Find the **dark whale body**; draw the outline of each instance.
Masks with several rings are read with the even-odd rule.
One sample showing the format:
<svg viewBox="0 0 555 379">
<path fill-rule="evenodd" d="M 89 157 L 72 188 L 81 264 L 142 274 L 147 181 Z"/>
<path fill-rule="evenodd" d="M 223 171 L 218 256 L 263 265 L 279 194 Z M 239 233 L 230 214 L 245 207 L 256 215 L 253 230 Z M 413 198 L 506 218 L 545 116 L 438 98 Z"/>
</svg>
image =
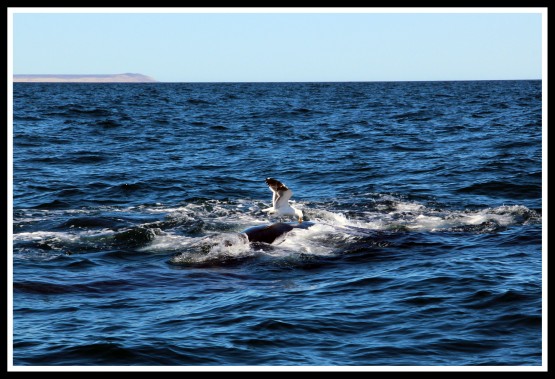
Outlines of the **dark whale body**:
<svg viewBox="0 0 555 379">
<path fill-rule="evenodd" d="M 284 234 L 289 232 L 294 229 L 307 229 L 315 224 L 314 223 L 305 221 L 301 223 L 294 222 L 290 223 L 276 223 L 269 225 L 265 225 L 255 226 L 247 229 L 242 232 L 248 236 L 249 242 L 262 242 L 270 244 L 274 242 L 276 239 Z"/>
</svg>

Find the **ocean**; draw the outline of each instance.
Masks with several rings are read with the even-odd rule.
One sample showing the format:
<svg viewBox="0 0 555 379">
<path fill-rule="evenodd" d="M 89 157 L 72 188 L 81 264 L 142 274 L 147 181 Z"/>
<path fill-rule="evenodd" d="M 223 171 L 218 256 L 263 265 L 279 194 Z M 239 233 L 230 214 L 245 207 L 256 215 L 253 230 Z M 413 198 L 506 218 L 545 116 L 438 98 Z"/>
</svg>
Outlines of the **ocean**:
<svg viewBox="0 0 555 379">
<path fill-rule="evenodd" d="M 542 84 L 540 80 L 495 81 L 298 83 L 149 83 L 139 84 L 13 83 L 13 279 L 13 366 L 368 366 L 542 366 Z M 264 180 L 270 176 L 284 182 L 294 192 L 291 201 L 314 226 L 281 235 L 273 244 L 249 242 L 241 232 L 251 227 L 295 220 L 272 217 L 261 211 L 271 205 L 272 194 Z"/>
</svg>

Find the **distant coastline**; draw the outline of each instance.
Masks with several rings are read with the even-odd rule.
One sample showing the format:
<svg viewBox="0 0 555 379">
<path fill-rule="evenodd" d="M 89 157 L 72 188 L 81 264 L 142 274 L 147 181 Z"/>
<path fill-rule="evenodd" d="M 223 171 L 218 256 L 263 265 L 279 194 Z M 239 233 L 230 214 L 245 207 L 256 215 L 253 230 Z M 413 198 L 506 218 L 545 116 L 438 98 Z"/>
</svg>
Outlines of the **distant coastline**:
<svg viewBox="0 0 555 379">
<path fill-rule="evenodd" d="M 71 83 L 137 83 L 158 82 L 154 79 L 145 75 L 133 73 L 126 73 L 122 74 L 96 75 L 59 75 L 53 74 L 14 75 L 13 78 L 13 82 L 35 82 L 58 83 L 70 82 Z"/>
</svg>

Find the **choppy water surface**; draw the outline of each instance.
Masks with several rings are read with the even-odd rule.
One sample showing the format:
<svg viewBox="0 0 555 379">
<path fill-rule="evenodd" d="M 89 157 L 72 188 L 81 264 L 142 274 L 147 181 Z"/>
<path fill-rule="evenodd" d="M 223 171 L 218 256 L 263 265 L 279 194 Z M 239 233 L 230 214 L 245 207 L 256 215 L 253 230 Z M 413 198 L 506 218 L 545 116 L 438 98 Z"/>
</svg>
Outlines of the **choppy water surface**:
<svg viewBox="0 0 555 379">
<path fill-rule="evenodd" d="M 542 365 L 541 247 L 542 243 L 541 81 L 482 81 L 476 82 L 177 84 L 14 84 L 13 167 L 13 353 L 15 365 L 415 365 Z M 269 206 L 272 197 L 263 179 L 275 176 L 293 189 L 295 203 L 315 225 L 307 230 L 296 229 L 272 244 L 250 244 L 240 233 L 248 227 L 275 222 L 260 210 Z"/>
</svg>

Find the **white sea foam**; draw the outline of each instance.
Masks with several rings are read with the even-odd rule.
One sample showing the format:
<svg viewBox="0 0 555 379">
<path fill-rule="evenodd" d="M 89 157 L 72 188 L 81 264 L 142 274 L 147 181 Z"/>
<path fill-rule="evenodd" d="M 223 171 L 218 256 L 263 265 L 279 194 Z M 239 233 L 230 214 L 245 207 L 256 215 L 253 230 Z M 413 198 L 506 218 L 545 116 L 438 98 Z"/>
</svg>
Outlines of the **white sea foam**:
<svg viewBox="0 0 555 379">
<path fill-rule="evenodd" d="M 336 211 L 331 207 L 318 204 L 303 203 L 305 214 L 315 224 L 307 229 L 295 228 L 269 245 L 250 244 L 241 231 L 249 227 L 287 220 L 280 220 L 269 218 L 261 212 L 262 203 L 253 201 L 226 202 L 222 201 L 208 201 L 200 204 L 194 203 L 173 207 L 159 205 L 138 207 L 121 210 L 131 215 L 160 214 L 160 221 L 143 224 L 125 230 L 97 229 L 72 229 L 68 231 L 40 231 L 16 233 L 12 236 L 15 242 L 31 242 L 44 243 L 55 250 L 76 250 L 98 246 L 127 246 L 141 252 L 156 254 L 173 254 L 171 261 L 178 264 L 222 262 L 256 256 L 264 256 L 274 259 L 302 259 L 307 256 L 328 256 L 342 250 L 345 246 L 362 238 L 372 237 L 376 232 L 387 231 L 422 232 L 463 231 L 491 232 L 497 228 L 541 220 L 541 216 L 524 206 L 518 205 L 503 206 L 478 210 L 454 210 L 428 207 L 417 202 L 386 199 L 383 203 L 376 201 L 370 207 L 354 208 L 348 213 Z M 64 211 L 52 211 L 59 213 L 56 217 L 75 213 Z M 41 216 L 43 214 L 26 214 L 25 216 Z M 109 208 L 110 213 L 116 210 Z"/>
<path fill-rule="evenodd" d="M 342 213 L 337 213 L 329 211 L 322 209 L 310 212 L 311 220 L 318 222 L 326 223 L 340 226 L 343 225 L 347 225 L 351 223 L 346 216 Z"/>
<path fill-rule="evenodd" d="M 42 241 L 47 240 L 70 241 L 77 241 L 81 237 L 81 233 L 56 232 L 52 231 L 38 231 L 34 232 L 27 232 L 17 233 L 13 235 L 13 241 Z"/>
<path fill-rule="evenodd" d="M 423 231 L 441 231 L 459 227 L 480 225 L 486 223 L 494 223 L 500 226 L 508 226 L 518 222 L 519 217 L 526 214 L 533 214 L 534 212 L 523 206 L 504 206 L 471 211 L 455 211 L 430 209 L 421 204 L 406 202 L 400 202 L 394 206 L 394 210 L 385 213 L 373 212 L 367 212 L 365 215 L 366 220 L 350 220 L 348 224 L 349 225 L 379 230 L 389 230 L 397 228 L 403 228 L 408 230 Z"/>
<path fill-rule="evenodd" d="M 159 247 L 163 250 L 168 243 L 173 243 L 183 249 L 188 250 L 173 258 L 174 263 L 198 263 L 239 258 L 255 255 L 268 256 L 274 258 L 294 258 L 302 255 L 323 256 L 332 255 L 350 242 L 355 242 L 358 238 L 371 236 L 375 231 L 398 230 L 428 232 L 438 232 L 452 230 L 466 226 L 477 226 L 489 223 L 501 226 L 507 226 L 517 223 L 517 216 L 532 212 L 528 208 L 521 206 L 507 206 L 471 211 L 465 210 L 459 211 L 431 209 L 422 204 L 411 202 L 399 202 L 386 206 L 383 211 L 377 210 L 361 213 L 357 218 L 349 218 L 344 213 L 321 209 L 307 209 L 306 213 L 315 224 L 307 229 L 296 228 L 277 239 L 269 249 L 255 250 L 240 234 L 216 234 L 206 237 L 187 240 L 178 240 L 185 237 L 156 236 L 163 241 L 154 241 L 148 248 L 155 248 Z M 247 226 L 253 226 L 264 222 L 258 218 L 258 213 L 221 214 L 221 221 L 235 222 L 239 220 Z"/>
<path fill-rule="evenodd" d="M 396 211 L 397 212 L 417 212 L 422 211 L 426 208 L 421 204 L 409 202 L 399 202 L 395 205 Z"/>
<path fill-rule="evenodd" d="M 332 254 L 340 244 L 344 244 L 349 237 L 342 231 L 330 224 L 316 224 L 307 229 L 294 229 L 281 238 L 280 238 L 273 243 L 277 248 L 271 252 L 271 255 L 305 254 L 319 256 L 324 256 Z"/>
<path fill-rule="evenodd" d="M 255 254 L 250 245 L 246 236 L 241 234 L 231 234 L 226 233 L 222 234 L 216 235 L 201 238 L 197 238 L 187 241 L 187 246 L 180 247 L 185 250 L 171 258 L 171 262 L 175 264 L 200 264 L 214 262 L 220 262 L 245 258 Z"/>
<path fill-rule="evenodd" d="M 137 249 L 137 250 L 142 252 L 161 253 L 177 252 L 191 247 L 197 240 L 197 238 L 189 237 L 172 233 L 165 232 L 154 235 L 152 240 L 146 245 Z"/>
</svg>

